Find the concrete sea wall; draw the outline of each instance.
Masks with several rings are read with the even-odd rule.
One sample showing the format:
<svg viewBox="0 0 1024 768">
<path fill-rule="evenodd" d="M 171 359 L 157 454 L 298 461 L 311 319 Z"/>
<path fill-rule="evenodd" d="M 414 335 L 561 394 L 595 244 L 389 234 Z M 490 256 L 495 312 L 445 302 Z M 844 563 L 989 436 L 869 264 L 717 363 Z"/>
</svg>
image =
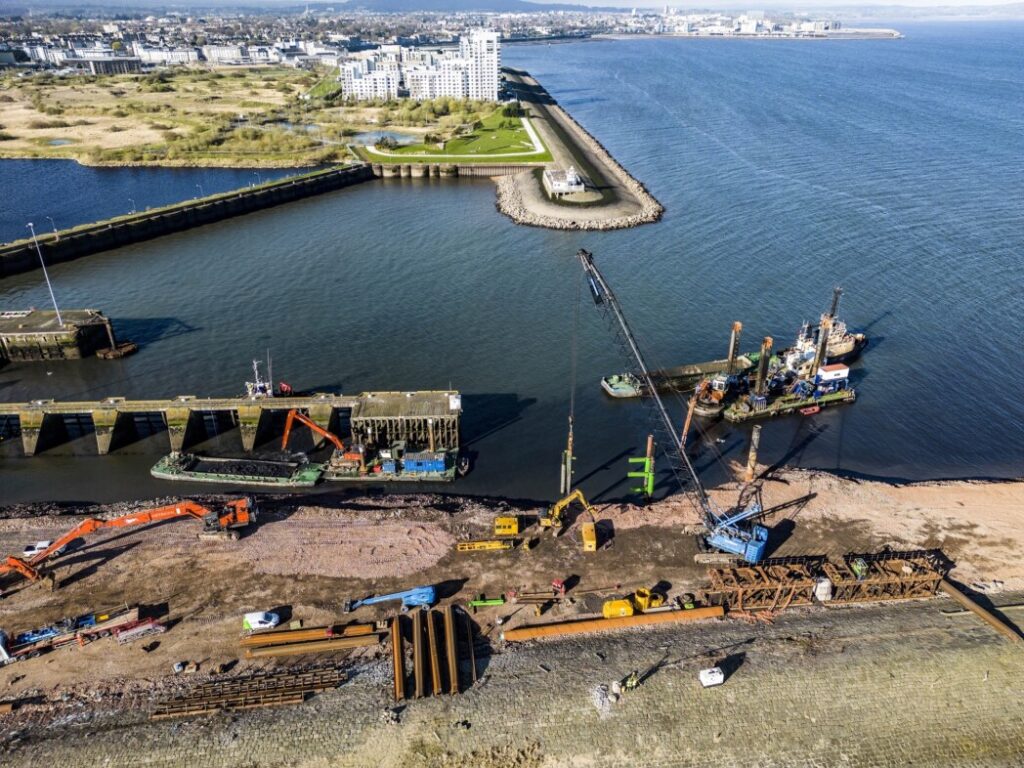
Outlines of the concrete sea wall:
<svg viewBox="0 0 1024 768">
<path fill-rule="evenodd" d="M 38 240 L 46 264 L 65 262 L 84 256 L 200 226 L 360 183 L 375 178 L 370 166 L 361 164 L 323 170 L 278 180 L 250 188 L 246 188 L 85 225 L 53 234 L 41 235 Z M 30 238 L 0 245 L 0 277 L 10 276 L 39 268 L 39 258 Z"/>
<path fill-rule="evenodd" d="M 374 176 L 381 178 L 419 178 L 496 177 L 514 175 L 533 168 L 545 168 L 545 163 L 493 164 L 453 164 L 409 163 L 405 164 L 393 163 L 370 163 Z"/>
</svg>

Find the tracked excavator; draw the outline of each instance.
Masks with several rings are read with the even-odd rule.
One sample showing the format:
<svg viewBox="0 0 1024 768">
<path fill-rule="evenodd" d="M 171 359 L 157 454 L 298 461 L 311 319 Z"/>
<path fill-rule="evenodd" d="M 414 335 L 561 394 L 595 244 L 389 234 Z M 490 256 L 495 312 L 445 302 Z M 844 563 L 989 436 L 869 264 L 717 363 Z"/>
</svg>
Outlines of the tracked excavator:
<svg viewBox="0 0 1024 768">
<path fill-rule="evenodd" d="M 556 537 L 563 531 L 565 511 L 574 502 L 578 502 L 583 508 L 594 520 L 594 510 L 584 496 L 581 490 L 577 488 L 556 502 L 543 514 L 539 516 L 539 524 L 542 529 L 550 529 Z"/>
<path fill-rule="evenodd" d="M 72 541 L 102 530 L 141 526 L 173 519 L 186 518 L 199 520 L 204 526 L 198 535 L 200 539 L 239 539 L 239 529 L 254 523 L 257 517 L 257 508 L 253 499 L 246 497 L 225 502 L 221 509 L 212 509 L 191 501 L 182 501 L 177 504 L 145 510 L 106 520 L 95 518 L 87 518 L 55 540 L 46 548 L 26 560 L 13 555 L 0 562 L 0 577 L 15 572 L 30 581 L 37 581 L 43 577 L 41 570 L 45 562 Z"/>
</svg>

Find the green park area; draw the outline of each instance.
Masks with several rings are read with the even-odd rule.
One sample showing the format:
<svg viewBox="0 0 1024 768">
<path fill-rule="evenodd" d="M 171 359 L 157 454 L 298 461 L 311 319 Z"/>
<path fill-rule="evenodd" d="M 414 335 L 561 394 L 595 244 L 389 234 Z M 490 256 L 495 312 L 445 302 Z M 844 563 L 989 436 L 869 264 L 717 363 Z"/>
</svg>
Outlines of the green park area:
<svg viewBox="0 0 1024 768">
<path fill-rule="evenodd" d="M 427 133 L 422 142 L 403 144 L 384 138 L 371 147 L 359 147 L 355 150 L 363 159 L 373 162 L 398 163 L 422 162 L 485 163 L 539 163 L 551 161 L 551 155 L 517 105 L 506 105 L 497 108 L 481 119 L 455 128 L 449 136 Z"/>
<path fill-rule="evenodd" d="M 537 162 L 551 159 L 546 149 L 529 134 L 516 105 L 498 105 L 492 102 L 443 98 L 428 100 L 404 99 L 344 100 L 334 67 L 308 71 L 269 66 L 265 67 L 175 68 L 143 74 L 109 76 L 0 73 L 0 157 L 70 158 L 92 165 L 220 166 L 243 167 L 299 167 L 351 161 L 354 153 L 367 160 L 375 148 L 359 147 L 361 133 L 398 132 L 416 139 L 413 145 L 381 149 L 374 162 Z"/>
</svg>

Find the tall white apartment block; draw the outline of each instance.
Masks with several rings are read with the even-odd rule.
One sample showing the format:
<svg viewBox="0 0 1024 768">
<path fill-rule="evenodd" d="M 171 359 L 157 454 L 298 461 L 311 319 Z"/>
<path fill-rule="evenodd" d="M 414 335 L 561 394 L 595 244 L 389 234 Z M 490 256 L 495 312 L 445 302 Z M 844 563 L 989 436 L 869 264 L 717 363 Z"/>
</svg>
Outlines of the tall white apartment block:
<svg viewBox="0 0 1024 768">
<path fill-rule="evenodd" d="M 474 29 L 460 39 L 460 57 L 468 62 L 469 98 L 483 100 L 496 101 L 498 97 L 500 64 L 500 40 L 497 32 L 485 29 Z"/>
<path fill-rule="evenodd" d="M 440 97 L 461 99 L 468 98 L 469 92 L 468 64 L 460 59 L 445 59 L 432 66 L 419 66 L 406 69 L 404 74 L 405 84 L 411 98 L 422 100 L 428 100 Z"/>
</svg>

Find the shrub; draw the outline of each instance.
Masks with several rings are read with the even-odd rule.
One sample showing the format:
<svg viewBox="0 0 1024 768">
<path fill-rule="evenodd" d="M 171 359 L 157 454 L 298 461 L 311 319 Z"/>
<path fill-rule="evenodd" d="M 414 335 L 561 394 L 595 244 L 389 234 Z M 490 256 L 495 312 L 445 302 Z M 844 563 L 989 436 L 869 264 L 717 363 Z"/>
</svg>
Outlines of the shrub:
<svg viewBox="0 0 1024 768">
<path fill-rule="evenodd" d="M 70 126 L 65 120 L 53 120 L 49 121 L 45 120 L 33 120 L 28 123 L 28 128 L 33 129 L 64 128 Z"/>
</svg>

